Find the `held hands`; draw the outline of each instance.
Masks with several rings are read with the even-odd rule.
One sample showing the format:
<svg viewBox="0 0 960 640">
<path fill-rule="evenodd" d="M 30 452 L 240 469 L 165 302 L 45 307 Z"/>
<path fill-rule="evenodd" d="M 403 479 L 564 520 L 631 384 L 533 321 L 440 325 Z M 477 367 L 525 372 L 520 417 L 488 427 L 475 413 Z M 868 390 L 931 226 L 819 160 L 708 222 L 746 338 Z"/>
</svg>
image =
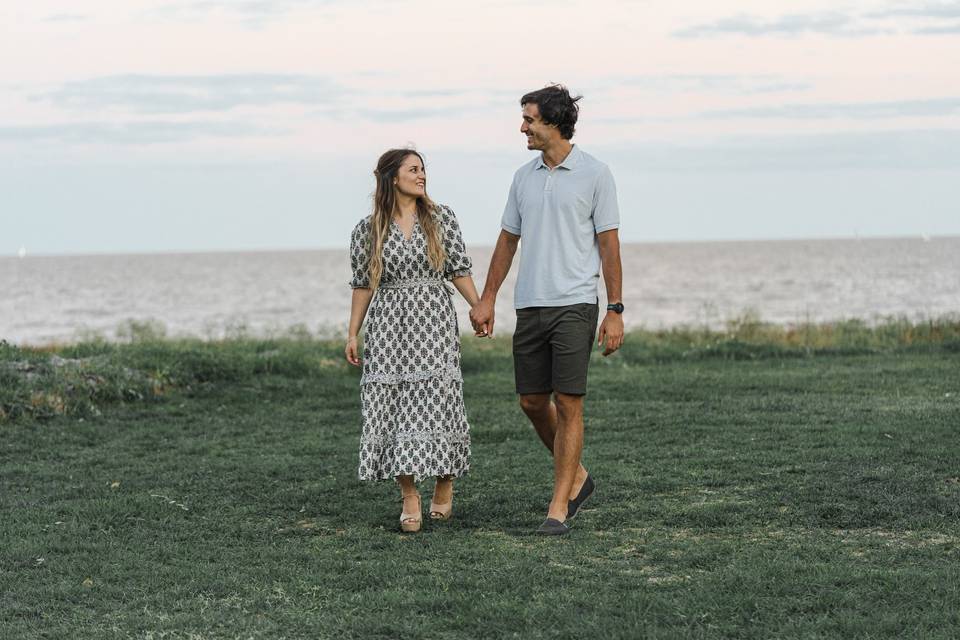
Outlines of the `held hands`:
<svg viewBox="0 0 960 640">
<path fill-rule="evenodd" d="M 624 327 L 622 315 L 609 310 L 600 326 L 598 337 L 598 345 L 602 345 L 606 339 L 606 344 L 602 354 L 605 357 L 615 352 L 622 346 L 624 339 Z"/>
<path fill-rule="evenodd" d="M 492 301 L 481 299 L 476 305 L 471 308 L 469 315 L 472 326 L 476 337 L 493 337 L 494 317 L 494 305 Z"/>
<path fill-rule="evenodd" d="M 357 337 L 349 337 L 345 349 L 345 355 L 347 362 L 355 366 L 360 366 L 359 350 Z"/>
</svg>

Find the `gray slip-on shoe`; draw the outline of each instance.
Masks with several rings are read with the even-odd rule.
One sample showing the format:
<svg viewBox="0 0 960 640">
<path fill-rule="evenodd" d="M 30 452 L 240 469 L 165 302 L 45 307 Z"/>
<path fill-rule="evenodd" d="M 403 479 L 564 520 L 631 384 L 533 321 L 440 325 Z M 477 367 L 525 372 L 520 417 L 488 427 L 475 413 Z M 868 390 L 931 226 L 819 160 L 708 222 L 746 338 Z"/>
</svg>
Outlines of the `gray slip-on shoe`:
<svg viewBox="0 0 960 640">
<path fill-rule="evenodd" d="M 583 504 L 593 493 L 595 489 L 595 484 L 589 473 L 578 494 L 575 499 L 568 501 L 568 505 L 567 520 L 574 518 Z"/>
<path fill-rule="evenodd" d="M 536 531 L 537 534 L 544 535 L 565 535 L 570 531 L 570 527 L 565 523 L 552 518 L 547 518 Z"/>
</svg>

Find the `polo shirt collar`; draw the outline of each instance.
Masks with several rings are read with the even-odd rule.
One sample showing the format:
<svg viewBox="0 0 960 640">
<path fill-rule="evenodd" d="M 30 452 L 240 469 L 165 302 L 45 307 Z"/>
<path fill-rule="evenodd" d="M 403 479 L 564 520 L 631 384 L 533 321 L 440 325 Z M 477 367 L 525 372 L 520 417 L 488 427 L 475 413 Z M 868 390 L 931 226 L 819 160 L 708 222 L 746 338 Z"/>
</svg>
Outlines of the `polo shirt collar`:
<svg viewBox="0 0 960 640">
<path fill-rule="evenodd" d="M 555 169 L 561 169 L 574 170 L 582 157 L 582 152 L 576 144 L 574 144 L 564 161 L 555 167 Z M 536 167 L 537 171 L 542 168 L 550 170 L 549 168 L 545 163 L 543 157 L 543 152 L 538 157 L 538 163 Z"/>
</svg>

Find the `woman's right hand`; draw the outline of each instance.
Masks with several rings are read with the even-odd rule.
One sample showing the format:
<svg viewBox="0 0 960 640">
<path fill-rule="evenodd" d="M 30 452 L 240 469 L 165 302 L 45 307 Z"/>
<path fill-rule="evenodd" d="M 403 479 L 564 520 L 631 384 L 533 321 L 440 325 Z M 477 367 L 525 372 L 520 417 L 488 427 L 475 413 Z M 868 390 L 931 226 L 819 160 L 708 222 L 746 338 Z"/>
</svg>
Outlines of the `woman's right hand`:
<svg viewBox="0 0 960 640">
<path fill-rule="evenodd" d="M 355 366 L 359 366 L 360 364 L 358 341 L 356 337 L 349 337 L 345 349 L 345 356 L 348 363 Z"/>
<path fill-rule="evenodd" d="M 494 304 L 490 301 L 481 299 L 477 304 L 473 306 L 469 313 L 470 320 L 477 337 L 493 337 L 494 313 Z"/>
</svg>

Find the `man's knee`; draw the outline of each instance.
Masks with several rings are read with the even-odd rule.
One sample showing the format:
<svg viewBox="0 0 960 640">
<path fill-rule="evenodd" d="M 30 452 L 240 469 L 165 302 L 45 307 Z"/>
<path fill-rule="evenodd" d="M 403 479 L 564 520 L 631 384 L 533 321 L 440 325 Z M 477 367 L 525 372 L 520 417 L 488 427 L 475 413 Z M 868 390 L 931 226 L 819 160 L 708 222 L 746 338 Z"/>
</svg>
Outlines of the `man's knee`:
<svg viewBox="0 0 960 640">
<path fill-rule="evenodd" d="M 531 394 L 518 396 L 521 407 L 525 413 L 535 415 L 548 410 L 550 401 L 550 394 Z"/>
<path fill-rule="evenodd" d="M 583 396 L 577 395 L 572 395 L 560 393 L 556 393 L 555 397 L 558 415 L 561 421 L 572 419 L 577 419 L 582 416 L 583 408 Z"/>
</svg>

